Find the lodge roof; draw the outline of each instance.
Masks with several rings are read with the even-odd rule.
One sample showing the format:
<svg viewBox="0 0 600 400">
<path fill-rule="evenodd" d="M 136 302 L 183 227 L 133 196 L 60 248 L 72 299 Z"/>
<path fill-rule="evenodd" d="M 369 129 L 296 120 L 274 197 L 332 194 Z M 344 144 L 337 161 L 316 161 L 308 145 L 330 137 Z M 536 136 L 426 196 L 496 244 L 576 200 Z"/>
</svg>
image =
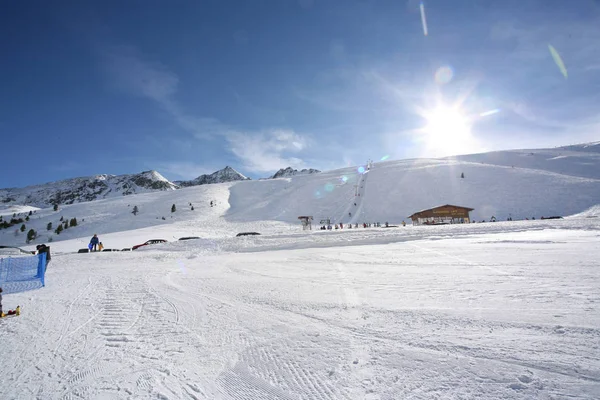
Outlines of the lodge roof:
<svg viewBox="0 0 600 400">
<path fill-rule="evenodd" d="M 448 204 L 444 204 L 446 205 L 441 205 L 427 209 L 424 209 L 420 211 L 414 213 L 408 218 L 411 218 L 416 215 L 425 212 L 430 211 L 444 207 L 450 207 L 467 210 L 467 211 L 471 211 L 475 210 L 472 208 L 461 206 L 454 205 Z"/>
</svg>

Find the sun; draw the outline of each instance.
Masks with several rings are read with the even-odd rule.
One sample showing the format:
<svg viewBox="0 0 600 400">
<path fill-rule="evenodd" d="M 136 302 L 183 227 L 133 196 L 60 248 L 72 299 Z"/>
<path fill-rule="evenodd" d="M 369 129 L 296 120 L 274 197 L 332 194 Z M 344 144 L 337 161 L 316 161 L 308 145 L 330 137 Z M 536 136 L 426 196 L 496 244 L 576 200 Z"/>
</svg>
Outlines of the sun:
<svg viewBox="0 0 600 400">
<path fill-rule="evenodd" d="M 437 106 L 437 107 L 422 114 L 426 121 L 426 126 L 421 129 L 427 150 L 433 157 L 437 157 L 450 155 L 463 154 L 471 148 L 473 139 L 471 135 L 471 127 L 469 121 L 457 107 Z"/>
</svg>

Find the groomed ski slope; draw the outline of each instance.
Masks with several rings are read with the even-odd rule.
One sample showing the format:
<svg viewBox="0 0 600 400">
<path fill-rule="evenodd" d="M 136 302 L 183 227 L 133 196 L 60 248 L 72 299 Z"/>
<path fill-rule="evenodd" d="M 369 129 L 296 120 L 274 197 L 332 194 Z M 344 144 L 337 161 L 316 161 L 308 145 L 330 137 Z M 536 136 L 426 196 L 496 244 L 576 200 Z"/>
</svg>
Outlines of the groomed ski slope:
<svg viewBox="0 0 600 400">
<path fill-rule="evenodd" d="M 600 269 L 600 175 L 595 145 L 587 148 L 510 152 L 499 162 L 491 152 L 471 159 L 409 160 L 377 163 L 364 174 L 355 167 L 283 179 L 209 185 L 61 206 L 58 211 L 39 208 L 26 224 L 38 231 L 39 239 L 25 247 L 23 233 L 0 229 L 0 243 L 30 248 L 52 236 L 52 259 L 43 289 L 4 296 L 4 309 L 22 306 L 22 316 L 0 321 L 0 399 L 400 399 L 463 398 L 467 399 L 600 398 Z M 475 220 L 513 216 L 514 222 L 437 226 L 301 231 L 297 218 L 301 214 L 344 222 L 400 222 L 414 211 L 444 203 L 472 206 Z M 123 249 L 153 238 L 171 241 L 130 252 L 76 254 L 96 232 L 107 248 Z M 79 224 L 57 235 L 45 229 L 49 221 L 56 227 L 60 217 L 78 219 Z M 560 220 L 540 220 L 541 215 L 577 215 Z M 237 238 L 236 232 L 259 231 L 261 236 Z M 513 167 L 511 156 L 530 161 Z M 199 236 L 198 240 L 176 241 L 182 236 Z M 535 216 L 536 221 L 515 220 Z M 130 213 L 137 204 L 139 215 Z"/>
<path fill-rule="evenodd" d="M 56 255 L 48 271 L 45 289 L 5 296 L 4 307 L 22 306 L 22 316 L 1 322 L 0 398 L 87 399 L 426 399 L 438 398 L 507 399 L 555 398 L 596 399 L 600 396 L 600 269 L 600 220 L 589 216 L 558 220 L 416 228 L 377 229 L 293 235 L 292 242 L 284 235 L 175 242 L 132 252 Z"/>
</svg>

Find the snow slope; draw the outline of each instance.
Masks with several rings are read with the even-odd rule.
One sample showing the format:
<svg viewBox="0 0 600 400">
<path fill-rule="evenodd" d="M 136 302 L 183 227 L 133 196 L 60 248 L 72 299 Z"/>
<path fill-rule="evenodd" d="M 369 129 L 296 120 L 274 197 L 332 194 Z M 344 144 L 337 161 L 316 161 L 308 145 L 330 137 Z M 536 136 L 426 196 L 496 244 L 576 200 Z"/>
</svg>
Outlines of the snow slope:
<svg viewBox="0 0 600 400">
<path fill-rule="evenodd" d="M 177 190 L 116 197 L 85 203 L 63 205 L 56 213 L 50 208 L 35 210 L 25 229 L 35 229 L 39 236 L 35 243 L 63 240 L 77 240 L 76 246 L 83 247 L 95 232 L 104 237 L 109 234 L 129 235 L 130 240 L 116 240 L 125 248 L 152 238 L 176 239 L 180 236 L 200 236 L 204 238 L 230 237 L 241 231 L 257 231 L 263 233 L 281 233 L 299 229 L 298 215 L 312 215 L 317 225 L 320 220 L 329 218 L 334 222 L 353 223 L 374 222 L 398 224 L 416 211 L 442 204 L 456 204 L 475 208 L 471 216 L 478 221 L 494 216 L 499 220 L 506 220 L 510 215 L 514 220 L 534 217 L 577 214 L 600 203 L 600 176 L 600 163 L 597 159 L 581 176 L 574 176 L 581 167 L 575 156 L 565 159 L 562 173 L 540 169 L 534 157 L 522 156 L 533 163 L 527 168 L 501 165 L 485 161 L 492 157 L 500 157 L 495 153 L 470 156 L 470 162 L 459 158 L 389 161 L 373 164 L 372 168 L 362 173 L 355 167 L 278 179 L 234 182 L 190 187 Z M 25 245 L 25 234 L 14 228 L 0 230 L 0 245 Z M 62 232 L 59 236 L 46 229 L 49 222 L 55 230 L 62 215 L 65 219 L 77 218 L 79 226 Z M 160 227 L 176 225 L 178 234 L 166 238 Z M 564 153 L 564 149 L 538 150 L 547 157 Z M 580 151 L 578 156 L 591 162 L 594 158 L 585 158 L 599 153 Z M 519 152 L 505 152 L 505 161 Z M 131 213 L 136 204 L 140 211 L 136 217 Z M 169 212 L 173 203 L 178 210 L 174 213 Z"/>
<path fill-rule="evenodd" d="M 502 151 L 479 154 L 451 157 L 458 160 L 483 163 L 487 164 L 539 170 L 553 172 L 565 175 L 588 178 L 600 179 L 600 168 L 597 167 L 600 163 L 600 142 L 567 146 L 550 149 L 540 149 L 522 150 Z"/>
<path fill-rule="evenodd" d="M 171 243 L 133 252 L 56 255 L 48 270 L 46 288 L 4 297 L 4 307 L 22 306 L 22 316 L 0 322 L 0 340 L 4 346 L 0 360 L 0 398 L 89 399 L 406 399 L 461 398 L 509 399 L 558 398 L 595 399 L 600 398 L 600 314 L 596 311 L 600 298 L 600 279 L 597 261 L 600 257 L 600 227 L 598 219 L 585 219 L 586 230 L 574 219 L 435 227 L 413 227 L 296 234 L 292 244 L 321 237 L 323 247 L 306 250 L 280 250 L 290 243 L 285 235 L 254 238 L 224 238 L 213 241 L 230 247 L 214 246 L 206 240 Z M 371 245 L 354 245 L 351 237 L 358 234 Z"/>
<path fill-rule="evenodd" d="M 298 215 L 313 215 L 316 220 L 330 218 L 337 222 L 400 222 L 416 211 L 444 204 L 464 205 L 475 209 L 471 216 L 477 220 L 489 220 L 492 216 L 504 220 L 510 216 L 517 219 L 555 215 L 567 215 L 579 212 L 600 202 L 600 179 L 585 178 L 534 169 L 516 168 L 449 159 L 436 160 L 408 160 L 377 163 L 365 174 L 358 174 L 354 168 L 325 172 L 315 175 L 294 177 L 286 180 L 263 181 L 239 184 L 231 188 L 231 208 L 229 215 L 232 220 L 247 221 L 262 219 L 272 219 L 293 222 Z M 354 196 L 357 183 L 360 196 Z M 600 170 L 600 162 L 593 167 Z"/>
<path fill-rule="evenodd" d="M 7 309 L 22 305 L 22 316 L 0 321 L 0 399 L 278 399 L 464 399 L 600 398 L 600 271 L 597 267 L 600 256 L 600 179 L 588 171 L 582 177 L 575 156 L 565 159 L 561 173 L 533 163 L 515 168 L 480 158 L 376 162 L 366 173 L 354 168 L 269 180 L 233 182 L 117 197 L 36 210 L 26 225 L 41 234 L 34 243 L 24 246 L 24 234 L 0 229 L 0 242 L 30 248 L 52 236 L 52 259 L 43 289 L 4 296 L 3 305 Z M 516 221 L 457 225 L 302 231 L 296 217 L 305 214 L 346 222 L 400 222 L 413 211 L 444 203 L 456 203 L 474 207 L 476 219 L 512 215 Z M 107 248 L 126 248 L 153 238 L 170 241 L 129 252 L 76 253 L 97 232 Z M 49 221 L 55 226 L 63 219 L 77 218 L 79 224 L 57 235 L 45 230 Z M 540 215 L 577 214 L 561 220 L 539 220 Z M 234 237 L 241 231 L 259 231 L 262 236 Z M 181 236 L 200 236 L 200 240 L 176 241 Z M 556 158 L 565 149 L 543 150 Z M 536 221 L 515 219 L 536 216 Z"/>
</svg>

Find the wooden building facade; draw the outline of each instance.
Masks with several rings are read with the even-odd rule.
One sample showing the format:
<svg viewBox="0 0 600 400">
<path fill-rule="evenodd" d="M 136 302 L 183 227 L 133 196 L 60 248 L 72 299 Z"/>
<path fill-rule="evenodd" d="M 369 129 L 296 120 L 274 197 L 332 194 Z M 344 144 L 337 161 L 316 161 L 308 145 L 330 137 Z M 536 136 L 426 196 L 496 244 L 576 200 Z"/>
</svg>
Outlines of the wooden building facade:
<svg viewBox="0 0 600 400">
<path fill-rule="evenodd" d="M 470 223 L 470 217 L 469 213 L 475 209 L 471 208 L 447 204 L 444 205 L 420 211 L 413 214 L 409 217 L 413 220 L 413 225 L 434 225 L 447 224 Z"/>
</svg>

